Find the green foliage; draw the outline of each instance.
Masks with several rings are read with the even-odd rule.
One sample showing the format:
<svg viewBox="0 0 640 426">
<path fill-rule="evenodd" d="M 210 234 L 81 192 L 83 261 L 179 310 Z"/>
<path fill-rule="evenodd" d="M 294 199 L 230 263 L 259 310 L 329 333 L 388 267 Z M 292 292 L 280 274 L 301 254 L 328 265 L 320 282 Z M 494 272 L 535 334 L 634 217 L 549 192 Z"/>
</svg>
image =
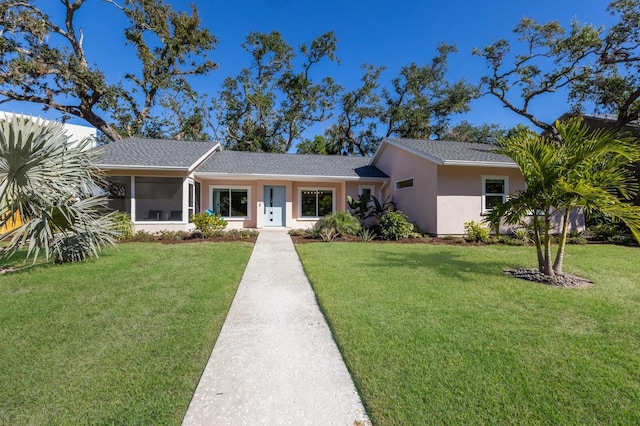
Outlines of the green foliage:
<svg viewBox="0 0 640 426">
<path fill-rule="evenodd" d="M 251 67 L 242 69 L 238 77 L 225 79 L 216 105 L 218 121 L 225 130 L 224 139 L 228 149 L 244 151 L 288 152 L 294 141 L 298 139 L 307 127 L 328 117 L 328 112 L 338 88 L 331 78 L 326 77 L 319 82 L 312 81 L 310 72 L 324 60 L 336 61 L 337 41 L 332 31 L 315 38 L 310 45 L 300 45 L 298 56 L 277 30 L 267 33 L 250 32 L 243 47 L 252 57 Z M 295 70 L 296 65 L 301 62 L 301 69 Z"/>
<path fill-rule="evenodd" d="M 382 99 L 385 109 L 382 114 L 381 121 L 386 128 L 385 136 L 390 137 L 428 139 L 434 136 L 441 138 L 445 135 L 452 115 L 468 111 L 471 100 L 479 96 L 477 88 L 462 79 L 452 84 L 445 79 L 448 68 L 448 56 L 458 50 L 452 45 L 442 44 L 437 47 L 438 55 L 433 58 L 430 64 L 420 66 L 415 63 L 402 67 L 399 76 L 392 80 L 392 90 L 382 89 Z"/>
<path fill-rule="evenodd" d="M 374 153 L 381 138 L 376 130 L 384 109 L 379 92 L 379 78 L 384 68 L 365 65 L 362 79 L 362 85 L 352 91 L 344 93 L 340 96 L 339 109 L 335 123 L 329 127 L 325 133 L 331 151 L 343 155 L 369 155 Z"/>
<path fill-rule="evenodd" d="M 288 234 L 291 236 L 303 237 L 308 235 L 308 231 L 304 229 L 292 229 L 288 231 Z"/>
<path fill-rule="evenodd" d="M 337 211 L 323 217 L 320 222 L 320 226 L 324 229 L 331 229 L 335 230 L 337 234 L 350 235 L 355 235 L 361 230 L 361 226 L 357 218 L 350 213 L 345 211 Z"/>
<path fill-rule="evenodd" d="M 62 125 L 58 123 L 16 117 L 0 121 L 0 227 L 10 223 L 17 214 L 23 220 L 22 225 L 2 235 L 2 239 L 8 242 L 3 254 L 9 256 L 26 247 L 26 256 L 36 261 L 42 250 L 47 261 L 52 258 L 57 262 L 79 261 L 98 254 L 105 246 L 113 245 L 117 232 L 113 223 L 113 213 L 105 214 L 107 200 L 105 196 L 94 195 L 93 190 L 101 181 L 101 177 L 93 165 L 97 152 L 85 150 L 88 140 L 74 146 L 67 145 L 68 139 Z"/>
<path fill-rule="evenodd" d="M 490 235 L 490 232 L 488 227 L 482 224 L 478 223 L 474 221 L 469 221 L 464 224 L 464 230 L 468 241 L 479 242 L 484 242 L 488 240 Z"/>
<path fill-rule="evenodd" d="M 512 232 L 515 238 L 525 243 L 528 243 L 533 241 L 532 239 L 533 231 L 530 226 L 522 225 L 512 230 Z"/>
<path fill-rule="evenodd" d="M 388 211 L 382 215 L 376 224 L 375 227 L 376 234 L 383 240 L 400 240 L 408 237 L 413 230 L 413 225 L 407 219 L 406 215 L 399 211 Z"/>
<path fill-rule="evenodd" d="M 448 128 L 442 138 L 444 140 L 463 142 L 477 143 L 494 144 L 499 140 L 507 136 L 508 131 L 497 124 L 484 124 L 477 126 L 464 120 L 451 128 Z"/>
<path fill-rule="evenodd" d="M 297 145 L 297 154 L 320 155 L 335 155 L 339 153 L 336 151 L 326 138 L 320 135 L 315 135 L 313 140 L 305 139 Z"/>
<path fill-rule="evenodd" d="M 193 5 L 191 14 L 174 11 L 169 3 L 162 0 L 133 0 L 121 2 L 108 0 L 101 3 L 107 14 L 116 11 L 126 27 L 122 29 L 127 44 L 134 47 L 139 63 L 113 75 L 125 77 L 121 80 L 110 81 L 99 65 L 87 59 L 84 48 L 92 43 L 77 26 L 76 13 L 83 13 L 84 1 L 64 1 L 50 7 L 48 2 L 40 8 L 33 1 L 25 2 L 3 1 L 0 11 L 0 26 L 3 30 L 0 64 L 1 95 L 7 99 L 33 102 L 83 119 L 100 130 L 110 140 L 118 140 L 125 136 L 145 134 L 145 125 L 157 129 L 180 120 L 189 120 L 198 116 L 197 104 L 189 100 L 197 99 L 185 76 L 206 75 L 217 66 L 205 55 L 215 47 L 216 39 L 201 24 L 197 9 Z M 179 109 L 194 111 L 186 116 L 176 115 L 173 120 L 157 119 L 150 114 L 162 95 L 177 99 L 186 94 L 187 103 Z M 100 36 L 118 40 L 117 36 L 102 33 Z M 105 57 L 105 61 L 112 62 L 121 58 Z M 181 129 L 189 127 L 185 121 Z M 131 61 L 119 61 L 127 65 Z M 57 9 L 49 15 L 48 10 Z"/>
<path fill-rule="evenodd" d="M 323 227 L 321 222 L 318 222 L 308 229 L 308 234 L 309 238 L 313 239 L 317 239 L 321 237 L 321 234 L 324 228 Z"/>
<path fill-rule="evenodd" d="M 375 232 L 372 229 L 368 228 L 363 228 L 358 234 L 359 239 L 364 242 L 369 242 L 375 240 L 377 236 Z"/>
<path fill-rule="evenodd" d="M 116 229 L 117 235 L 120 240 L 127 240 L 132 238 L 134 234 L 132 221 L 129 214 L 125 212 L 115 212 L 112 217 L 115 229 Z"/>
<path fill-rule="evenodd" d="M 561 274 L 570 212 L 579 206 L 592 211 L 600 211 L 613 218 L 617 218 L 627 225 L 636 239 L 640 242 L 640 208 L 621 201 L 619 197 L 630 200 L 638 191 L 638 184 L 634 182 L 628 165 L 640 159 L 640 145 L 627 138 L 616 137 L 616 132 L 608 130 L 590 131 L 581 125 L 581 120 L 573 119 L 565 123 L 556 123 L 558 135 L 563 142 L 559 143 L 550 136 L 522 133 L 498 142 L 498 152 L 511 158 L 517 163 L 524 177 L 528 188 L 512 195 L 502 204 L 489 213 L 486 221 L 495 227 L 502 221 L 515 225 L 525 217 L 530 216 L 539 267 L 540 271 L 548 275 Z M 555 261 L 551 263 L 552 226 L 550 217 L 555 211 L 562 215 L 561 231 Z"/>
<path fill-rule="evenodd" d="M 191 216 L 191 220 L 196 227 L 202 234 L 205 237 L 211 237 L 220 235 L 223 230 L 225 229 L 228 224 L 219 214 L 210 215 L 209 213 L 203 212 Z"/>
</svg>

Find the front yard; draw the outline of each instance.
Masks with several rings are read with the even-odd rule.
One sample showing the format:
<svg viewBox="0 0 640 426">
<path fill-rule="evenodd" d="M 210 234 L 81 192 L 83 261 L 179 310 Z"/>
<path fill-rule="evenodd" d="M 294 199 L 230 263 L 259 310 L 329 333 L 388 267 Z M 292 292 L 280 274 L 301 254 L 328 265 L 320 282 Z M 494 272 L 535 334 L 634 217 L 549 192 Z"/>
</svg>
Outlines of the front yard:
<svg viewBox="0 0 640 426">
<path fill-rule="evenodd" d="M 503 273 L 502 269 L 535 266 L 535 253 L 532 247 L 486 246 L 468 247 L 448 246 L 350 243 L 298 244 L 297 249 L 325 314 L 374 424 L 640 424 L 640 249 L 602 245 L 569 246 L 565 266 L 566 271 L 594 280 L 593 288 L 571 290 L 546 286 L 516 279 Z"/>
<path fill-rule="evenodd" d="M 224 320 L 251 252 L 252 245 L 245 242 L 164 245 L 153 243 L 121 244 L 117 250 L 110 250 L 99 259 L 80 264 L 23 266 L 23 271 L 0 275 L 0 424 L 177 424 L 181 422 Z"/>
</svg>

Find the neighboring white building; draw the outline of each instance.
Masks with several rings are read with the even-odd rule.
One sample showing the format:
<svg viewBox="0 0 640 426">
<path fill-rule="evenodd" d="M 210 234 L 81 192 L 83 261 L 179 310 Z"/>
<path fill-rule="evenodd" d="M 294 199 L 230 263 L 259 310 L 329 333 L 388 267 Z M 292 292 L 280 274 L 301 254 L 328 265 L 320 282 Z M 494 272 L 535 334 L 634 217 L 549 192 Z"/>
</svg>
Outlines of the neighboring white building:
<svg viewBox="0 0 640 426">
<path fill-rule="evenodd" d="M 97 129 L 93 127 L 64 123 L 62 123 L 67 135 L 69 138 L 70 145 L 73 146 L 86 139 L 89 138 L 91 141 L 87 148 L 88 149 L 96 147 L 97 139 Z M 46 122 L 52 122 L 52 120 L 47 120 L 42 118 L 24 114 L 16 114 L 16 113 L 0 111 L 0 119 L 11 118 L 17 116 L 22 116 L 30 118 L 38 118 Z"/>
</svg>

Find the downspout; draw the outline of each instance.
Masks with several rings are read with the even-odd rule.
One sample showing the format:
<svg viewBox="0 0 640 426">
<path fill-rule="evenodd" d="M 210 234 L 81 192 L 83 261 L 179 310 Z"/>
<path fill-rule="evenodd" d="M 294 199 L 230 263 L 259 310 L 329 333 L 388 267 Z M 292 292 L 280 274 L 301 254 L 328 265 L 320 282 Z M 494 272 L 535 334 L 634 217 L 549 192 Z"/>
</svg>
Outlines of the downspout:
<svg viewBox="0 0 640 426">
<path fill-rule="evenodd" d="M 383 191 L 385 187 L 386 187 L 390 180 L 388 179 L 382 182 L 384 183 L 381 186 L 379 190 L 379 197 L 377 198 L 381 199 L 382 197 Z"/>
</svg>

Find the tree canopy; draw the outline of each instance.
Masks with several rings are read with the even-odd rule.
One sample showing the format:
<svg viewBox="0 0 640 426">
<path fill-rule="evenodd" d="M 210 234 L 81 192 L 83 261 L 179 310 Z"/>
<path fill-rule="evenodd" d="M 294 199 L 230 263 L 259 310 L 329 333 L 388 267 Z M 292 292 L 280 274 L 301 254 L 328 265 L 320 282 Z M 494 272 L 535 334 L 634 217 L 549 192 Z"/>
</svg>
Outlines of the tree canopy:
<svg viewBox="0 0 640 426">
<path fill-rule="evenodd" d="M 64 114 L 81 118 L 97 128 L 110 140 L 118 140 L 131 135 L 142 135 L 180 120 L 185 124 L 172 129 L 176 138 L 189 127 L 188 122 L 201 113 L 194 101 L 197 97 L 192 90 L 187 77 L 207 74 L 217 66 L 206 56 L 215 47 L 216 39 L 201 23 L 197 10 L 194 5 L 190 14 L 174 11 L 168 3 L 162 0 L 124 0 L 121 4 L 114 0 L 103 0 L 102 8 L 111 8 L 124 16 L 128 26 L 122 30 L 127 44 L 135 49 L 138 63 L 128 69 L 121 80 L 114 81 L 109 78 L 99 64 L 89 63 L 84 45 L 91 42 L 77 26 L 76 18 L 81 12 L 87 0 L 60 0 L 61 18 L 56 19 L 43 11 L 43 2 L 38 0 L 1 0 L 0 8 L 0 103 L 12 100 L 34 102 L 42 105 L 45 109 L 52 108 Z M 170 120 L 155 115 L 154 108 L 168 92 L 173 97 L 186 96 L 189 111 Z"/>
<path fill-rule="evenodd" d="M 242 69 L 238 77 L 225 79 L 216 104 L 224 143 L 231 149 L 247 151 L 286 152 L 291 148 L 294 141 L 299 139 L 307 127 L 330 117 L 332 104 L 339 88 L 330 77 L 325 77 L 314 83 L 312 73 L 317 64 L 324 60 L 336 61 L 337 41 L 332 31 L 315 38 L 309 45 L 302 44 L 296 53 L 278 31 L 267 33 L 251 32 L 242 47 L 252 56 L 250 67 Z M 302 63 L 298 66 L 294 59 L 302 57 Z"/>
<path fill-rule="evenodd" d="M 536 111 L 534 101 L 550 94 L 564 93 L 575 112 L 583 112 L 588 108 L 598 113 L 607 113 L 615 116 L 615 128 L 619 130 L 629 123 L 638 119 L 640 109 L 640 0 L 615 0 L 610 3 L 606 10 L 619 21 L 607 30 L 575 21 L 566 29 L 557 21 L 540 23 L 531 18 L 523 18 L 514 29 L 518 42 L 514 43 L 506 39 L 501 39 L 481 49 L 475 49 L 473 53 L 485 59 L 489 72 L 481 79 L 484 93 L 494 96 L 502 102 L 504 106 L 529 120 L 532 124 L 557 138 L 558 134 L 553 122 L 542 120 L 543 106 Z"/>
</svg>

